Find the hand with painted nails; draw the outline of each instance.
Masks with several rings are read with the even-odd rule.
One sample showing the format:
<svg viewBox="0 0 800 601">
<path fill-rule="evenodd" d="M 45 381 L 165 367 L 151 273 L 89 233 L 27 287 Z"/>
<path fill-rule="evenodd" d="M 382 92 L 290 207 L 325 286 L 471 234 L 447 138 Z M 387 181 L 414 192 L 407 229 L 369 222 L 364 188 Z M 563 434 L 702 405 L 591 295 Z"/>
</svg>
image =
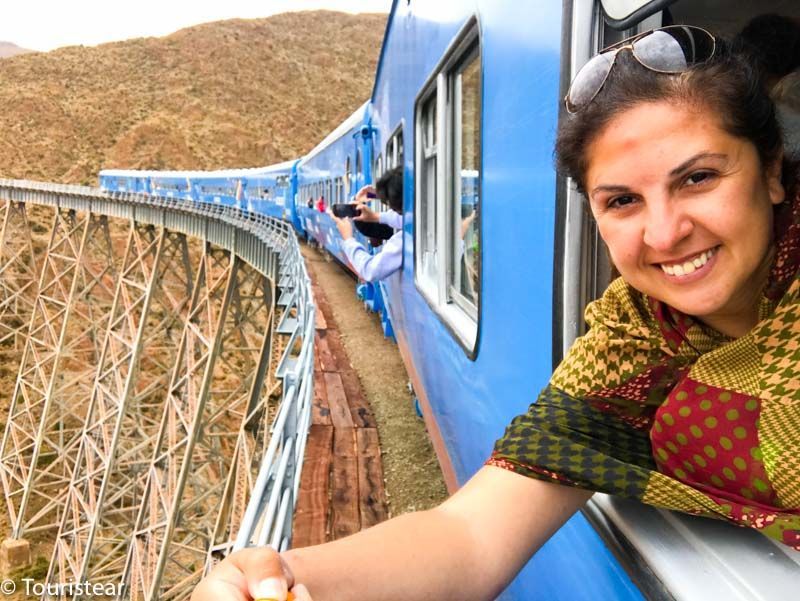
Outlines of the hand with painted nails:
<svg viewBox="0 0 800 601">
<path fill-rule="evenodd" d="M 194 590 L 190 601 L 312 601 L 307 589 L 301 585 L 295 585 L 291 570 L 278 553 L 270 547 L 247 548 L 233 553 L 212 569 Z"/>
</svg>

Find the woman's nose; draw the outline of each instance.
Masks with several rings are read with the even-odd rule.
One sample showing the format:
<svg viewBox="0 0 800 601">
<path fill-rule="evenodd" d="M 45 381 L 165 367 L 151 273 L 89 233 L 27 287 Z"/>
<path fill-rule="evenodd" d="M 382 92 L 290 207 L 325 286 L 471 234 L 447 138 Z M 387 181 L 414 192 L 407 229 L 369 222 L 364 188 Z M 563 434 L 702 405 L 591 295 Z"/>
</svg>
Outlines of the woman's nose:
<svg viewBox="0 0 800 601">
<path fill-rule="evenodd" d="M 689 216 L 670 203 L 655 203 L 648 208 L 644 230 L 644 243 L 655 250 L 661 252 L 667 252 L 673 249 L 692 232 L 693 225 Z"/>
</svg>

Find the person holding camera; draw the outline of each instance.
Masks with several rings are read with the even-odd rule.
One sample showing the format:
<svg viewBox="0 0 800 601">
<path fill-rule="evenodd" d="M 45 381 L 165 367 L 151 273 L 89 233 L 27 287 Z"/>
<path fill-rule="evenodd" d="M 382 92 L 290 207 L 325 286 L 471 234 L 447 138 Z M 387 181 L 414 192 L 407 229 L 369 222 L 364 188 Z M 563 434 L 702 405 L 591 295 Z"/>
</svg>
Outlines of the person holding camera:
<svg viewBox="0 0 800 601">
<path fill-rule="evenodd" d="M 357 193 L 352 210 L 353 219 L 365 223 L 380 223 L 390 227 L 396 231 L 382 246 L 379 253 L 372 255 L 366 247 L 353 237 L 353 223 L 346 217 L 339 217 L 333 212 L 329 212 L 337 227 L 344 242 L 342 248 L 350 264 L 361 279 L 371 283 L 384 279 L 400 269 L 402 261 L 402 220 L 403 190 L 403 168 L 399 166 L 384 174 L 377 182 L 375 187 L 365 186 Z M 369 199 L 376 197 L 388 204 L 390 210 L 381 213 L 371 210 L 366 204 Z"/>
</svg>

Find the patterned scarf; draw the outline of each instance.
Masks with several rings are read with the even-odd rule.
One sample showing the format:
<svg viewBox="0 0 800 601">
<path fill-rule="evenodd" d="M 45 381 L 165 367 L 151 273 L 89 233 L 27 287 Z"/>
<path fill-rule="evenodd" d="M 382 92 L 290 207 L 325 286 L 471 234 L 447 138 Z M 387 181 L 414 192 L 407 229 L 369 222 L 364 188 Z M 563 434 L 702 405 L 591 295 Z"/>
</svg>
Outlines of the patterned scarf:
<svg viewBox="0 0 800 601">
<path fill-rule="evenodd" d="M 668 306 L 631 289 L 622 279 L 614 280 L 602 298 L 587 307 L 586 318 L 591 330 L 575 343 L 529 412 L 513 420 L 487 463 L 533 477 L 638 500 L 648 504 L 692 514 L 725 519 L 737 525 L 751 527 L 800 551 L 800 196 L 776 208 L 775 227 L 776 252 L 768 284 L 760 303 L 758 324 L 746 335 L 733 340 Z"/>
</svg>

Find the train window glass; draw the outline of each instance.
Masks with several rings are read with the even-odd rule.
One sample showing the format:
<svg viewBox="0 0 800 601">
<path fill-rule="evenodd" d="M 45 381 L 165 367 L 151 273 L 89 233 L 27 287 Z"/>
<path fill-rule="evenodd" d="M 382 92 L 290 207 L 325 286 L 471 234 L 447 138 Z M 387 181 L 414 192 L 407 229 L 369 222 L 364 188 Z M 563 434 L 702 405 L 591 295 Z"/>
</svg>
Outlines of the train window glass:
<svg viewBox="0 0 800 601">
<path fill-rule="evenodd" d="M 478 333 L 481 253 L 479 228 L 481 143 L 481 104 L 482 86 L 479 32 L 476 19 L 471 19 L 459 35 L 427 84 L 416 105 L 415 135 L 417 184 L 415 198 L 415 280 L 420 291 L 470 357 L 474 357 Z M 398 135 L 388 150 L 399 162 L 402 151 L 402 138 Z"/>
<path fill-rule="evenodd" d="M 351 179 L 352 175 L 351 170 L 351 160 L 349 155 L 345 162 L 344 190 L 345 195 L 348 196 L 352 193 L 350 191 L 351 187 Z"/>
<path fill-rule="evenodd" d="M 417 123 L 418 153 L 418 180 L 416 216 L 417 230 L 415 242 L 416 271 L 417 281 L 431 297 L 436 283 L 437 268 L 436 241 L 437 164 L 437 96 L 434 92 L 422 105 Z"/>
<path fill-rule="evenodd" d="M 450 77 L 451 99 L 450 116 L 453 127 L 452 172 L 448 178 L 452 185 L 450 241 L 450 267 L 448 271 L 448 296 L 473 318 L 477 319 L 478 298 L 480 290 L 480 235 L 478 215 L 480 202 L 478 181 L 480 172 L 481 102 L 480 62 L 476 43 L 472 52 L 454 71 Z"/>
<path fill-rule="evenodd" d="M 356 153 L 355 166 L 354 183 L 355 181 L 357 187 L 359 182 L 362 175 L 362 157 L 360 149 L 357 149 Z"/>
</svg>

